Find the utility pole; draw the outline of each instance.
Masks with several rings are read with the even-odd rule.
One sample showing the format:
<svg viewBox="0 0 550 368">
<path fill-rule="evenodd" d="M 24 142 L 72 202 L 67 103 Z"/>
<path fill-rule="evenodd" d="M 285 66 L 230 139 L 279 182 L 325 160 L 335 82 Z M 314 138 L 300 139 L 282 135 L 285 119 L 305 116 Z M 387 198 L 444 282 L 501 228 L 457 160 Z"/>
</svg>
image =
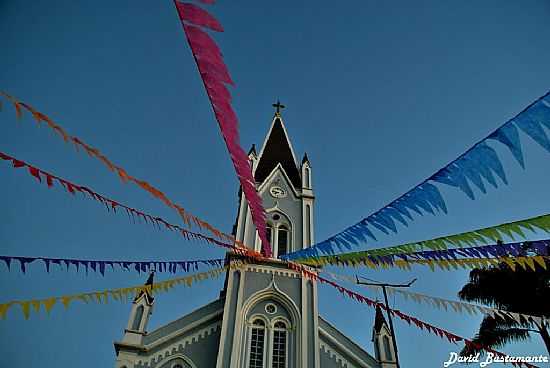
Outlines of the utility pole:
<svg viewBox="0 0 550 368">
<path fill-rule="evenodd" d="M 393 346 L 395 354 L 396 367 L 400 368 L 396 339 L 392 320 L 387 295 L 386 287 L 409 287 L 417 280 L 416 278 L 412 280 L 406 284 L 393 284 L 374 282 L 361 282 L 356 274 L 356 284 L 363 285 L 374 286 L 378 286 L 382 288 L 385 302 L 386 310 L 388 318 L 390 330 L 392 337 Z M 362 277 L 361 278 L 368 280 L 370 280 Z"/>
</svg>

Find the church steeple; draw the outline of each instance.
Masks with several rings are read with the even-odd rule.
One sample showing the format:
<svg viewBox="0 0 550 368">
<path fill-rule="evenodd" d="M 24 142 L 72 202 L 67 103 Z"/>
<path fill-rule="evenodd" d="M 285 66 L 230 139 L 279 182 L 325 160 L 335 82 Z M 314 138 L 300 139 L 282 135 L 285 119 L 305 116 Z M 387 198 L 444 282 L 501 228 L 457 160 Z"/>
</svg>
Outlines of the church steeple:
<svg viewBox="0 0 550 368">
<path fill-rule="evenodd" d="M 262 183 L 278 164 L 280 163 L 293 184 L 294 188 L 301 188 L 301 180 L 299 171 L 296 162 L 296 157 L 280 113 L 276 112 L 269 131 L 259 156 L 254 176 L 257 183 Z"/>
<path fill-rule="evenodd" d="M 284 106 L 278 101 L 273 105 L 276 109 L 271 125 L 258 156 L 254 146 L 249 152 L 248 156 L 251 162 L 257 189 L 266 211 L 267 236 L 272 245 L 274 258 L 280 257 L 285 254 L 311 246 L 314 242 L 314 215 L 313 206 L 315 197 L 313 191 L 311 180 L 312 175 L 309 160 L 306 154 L 302 164 L 298 162 L 280 111 Z M 233 232 L 237 239 L 255 250 L 259 250 L 259 239 L 251 219 L 247 201 L 243 196 L 239 194 L 239 208 L 236 222 Z"/>
<path fill-rule="evenodd" d="M 136 295 L 133 301 L 129 319 L 122 342 L 124 343 L 137 344 L 142 342 L 143 337 L 146 333 L 147 324 L 152 313 L 154 298 L 152 294 L 152 290 L 154 279 L 154 271 L 151 271 L 145 284 L 144 283 L 145 288 L 140 290 Z"/>
<path fill-rule="evenodd" d="M 372 340 L 374 344 L 376 358 L 379 362 L 382 368 L 393 368 L 397 366 L 395 352 L 393 346 L 393 337 L 387 324 L 384 316 L 381 307 L 377 305 L 376 309 Z"/>
</svg>

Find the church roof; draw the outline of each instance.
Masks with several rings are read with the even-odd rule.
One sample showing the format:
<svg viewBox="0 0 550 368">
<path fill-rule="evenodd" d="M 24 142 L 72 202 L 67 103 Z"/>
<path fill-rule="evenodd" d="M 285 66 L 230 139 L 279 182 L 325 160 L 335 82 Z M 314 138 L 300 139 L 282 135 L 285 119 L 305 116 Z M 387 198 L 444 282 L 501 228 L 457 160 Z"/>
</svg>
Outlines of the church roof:
<svg viewBox="0 0 550 368">
<path fill-rule="evenodd" d="M 381 308 L 379 307 L 381 306 L 377 306 L 376 309 L 375 319 L 374 328 L 375 333 L 378 333 L 381 329 L 384 324 L 386 324 L 386 321 Z"/>
<path fill-rule="evenodd" d="M 141 289 L 136 295 L 134 299 L 134 301 L 136 301 L 141 298 L 141 296 L 145 294 L 145 296 L 147 299 L 148 304 L 152 304 L 154 302 L 154 298 L 152 295 L 152 293 L 147 290 L 146 290 Z M 151 271 L 149 275 L 147 280 L 144 285 L 146 286 L 150 286 L 152 287 L 154 280 L 154 271 Z"/>
<path fill-rule="evenodd" d="M 280 162 L 295 188 L 301 188 L 301 180 L 300 175 L 292 148 L 282 121 L 277 114 L 273 123 L 260 154 L 260 158 L 255 171 L 255 181 L 260 184 L 266 179 L 276 166 Z"/>
</svg>

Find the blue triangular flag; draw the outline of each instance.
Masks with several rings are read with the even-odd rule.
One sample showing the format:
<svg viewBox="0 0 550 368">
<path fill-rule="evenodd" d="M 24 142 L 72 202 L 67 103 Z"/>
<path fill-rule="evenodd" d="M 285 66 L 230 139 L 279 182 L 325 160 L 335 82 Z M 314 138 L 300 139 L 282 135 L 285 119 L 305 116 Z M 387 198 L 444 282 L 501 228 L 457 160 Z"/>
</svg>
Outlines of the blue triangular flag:
<svg viewBox="0 0 550 368">
<path fill-rule="evenodd" d="M 526 114 L 523 114 L 515 118 L 516 125 L 521 129 L 534 140 L 545 149 L 550 153 L 550 142 L 545 132 L 539 122 L 532 119 Z"/>
<path fill-rule="evenodd" d="M 528 110 L 526 113 L 528 114 L 530 118 L 537 122 L 546 126 L 546 128 L 550 129 L 550 102 L 546 102 L 544 99 L 537 102 L 532 106 Z M 550 96 L 546 98 L 550 98 Z"/>
<path fill-rule="evenodd" d="M 484 193 L 487 192 L 480 173 L 478 168 L 483 165 L 481 162 L 475 160 L 467 153 L 455 163 L 460 166 L 466 177 Z"/>
<path fill-rule="evenodd" d="M 447 208 L 443 198 L 438 188 L 434 185 L 430 183 L 425 183 L 420 187 L 423 192 L 426 193 L 427 197 L 430 198 L 430 202 L 433 204 L 434 208 L 442 210 L 445 213 L 447 213 Z"/>
<path fill-rule="evenodd" d="M 479 151 L 479 156 L 478 156 L 482 163 L 488 167 L 496 173 L 501 179 L 505 184 L 508 184 L 504 170 L 499 158 L 494 149 L 488 146 L 485 142 L 481 142 L 476 145 L 475 149 Z"/>
<path fill-rule="evenodd" d="M 497 140 L 508 147 L 511 152 L 522 168 L 525 168 L 524 160 L 520 141 L 518 132 L 516 127 L 511 120 L 489 136 L 489 139 Z"/>
</svg>

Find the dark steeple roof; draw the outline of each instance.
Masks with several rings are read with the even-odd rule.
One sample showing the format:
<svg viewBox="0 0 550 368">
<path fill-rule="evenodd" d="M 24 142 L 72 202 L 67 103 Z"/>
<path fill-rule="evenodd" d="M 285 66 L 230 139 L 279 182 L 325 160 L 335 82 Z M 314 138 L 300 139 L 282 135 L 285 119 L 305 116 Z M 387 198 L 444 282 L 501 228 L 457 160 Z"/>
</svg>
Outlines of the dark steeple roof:
<svg viewBox="0 0 550 368">
<path fill-rule="evenodd" d="M 252 154 L 257 155 L 256 151 L 256 147 L 254 143 L 248 153 L 248 155 Z"/>
<path fill-rule="evenodd" d="M 144 285 L 149 287 L 150 285 L 151 289 L 147 290 L 141 290 L 137 293 L 135 299 L 134 297 L 134 301 L 137 301 L 144 293 L 145 295 L 148 303 L 151 304 L 153 303 L 154 299 L 151 292 L 152 288 L 154 282 L 154 271 L 151 271 L 149 275 L 147 280 Z"/>
<path fill-rule="evenodd" d="M 293 154 L 292 150 L 284 129 L 283 124 L 280 118 L 276 117 L 269 136 L 266 141 L 265 145 L 262 150 L 261 156 L 255 172 L 255 181 L 261 184 L 278 164 L 281 163 L 282 166 L 295 188 L 301 188 L 301 178 Z"/>
<path fill-rule="evenodd" d="M 375 318 L 374 329 L 375 333 L 378 333 L 381 329 L 384 323 L 385 325 L 386 323 L 386 321 L 381 308 L 379 305 L 377 305 L 376 310 Z"/>
<path fill-rule="evenodd" d="M 309 159 L 307 153 L 308 152 L 305 152 L 302 160 L 302 165 L 307 162 L 308 163 L 309 163 Z"/>
</svg>

